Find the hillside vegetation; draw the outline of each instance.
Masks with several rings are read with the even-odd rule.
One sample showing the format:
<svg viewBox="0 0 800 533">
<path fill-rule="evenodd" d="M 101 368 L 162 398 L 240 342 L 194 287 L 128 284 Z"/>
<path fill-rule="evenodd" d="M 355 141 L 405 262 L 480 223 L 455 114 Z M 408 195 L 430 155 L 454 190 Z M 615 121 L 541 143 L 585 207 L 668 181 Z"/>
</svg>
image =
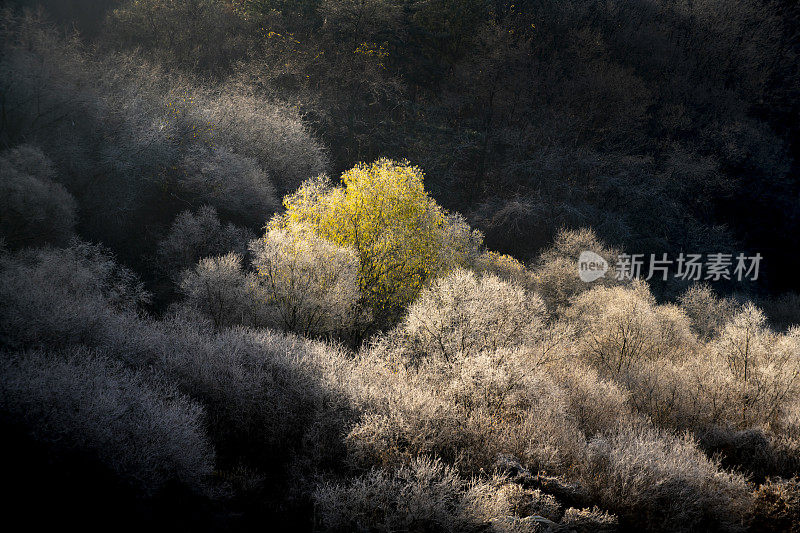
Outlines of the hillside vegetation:
<svg viewBox="0 0 800 533">
<path fill-rule="evenodd" d="M 31 529 L 57 522 L 91 530 L 414 532 L 800 531 L 800 300 L 790 275 L 800 233 L 797 171 L 798 13 L 789 3 L 750 0 L 565 2 L 350 0 L 72 0 L 68 2 L 11 2 L 0 18 L 0 423 L 7 451 L 8 519 L 24 518 Z M 754 283 L 648 282 L 617 276 L 620 252 L 699 253 L 762 250 L 767 258 L 764 277 Z M 577 258 L 592 250 L 611 265 L 605 276 L 591 283 L 579 280 Z"/>
</svg>

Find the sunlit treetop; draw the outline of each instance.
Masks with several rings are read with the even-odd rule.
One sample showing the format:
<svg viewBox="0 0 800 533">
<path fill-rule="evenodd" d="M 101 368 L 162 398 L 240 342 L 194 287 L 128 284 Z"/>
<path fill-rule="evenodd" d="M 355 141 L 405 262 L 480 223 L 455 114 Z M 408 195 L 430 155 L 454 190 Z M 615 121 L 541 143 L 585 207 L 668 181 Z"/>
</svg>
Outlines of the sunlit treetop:
<svg viewBox="0 0 800 533">
<path fill-rule="evenodd" d="M 439 206 L 424 190 L 422 170 L 405 162 L 400 163 L 385 159 L 369 164 L 360 164 L 342 175 L 340 186 L 334 186 L 327 177 L 319 177 L 306 181 L 297 192 L 284 198 L 286 212 L 270 221 L 271 227 L 307 227 L 322 237 L 339 245 L 355 248 L 360 258 L 360 280 L 364 303 L 379 321 L 392 321 L 413 300 L 428 279 L 457 266 L 466 266 L 477 254 L 483 239 L 479 232 L 471 230 L 460 216 L 451 214 Z"/>
</svg>

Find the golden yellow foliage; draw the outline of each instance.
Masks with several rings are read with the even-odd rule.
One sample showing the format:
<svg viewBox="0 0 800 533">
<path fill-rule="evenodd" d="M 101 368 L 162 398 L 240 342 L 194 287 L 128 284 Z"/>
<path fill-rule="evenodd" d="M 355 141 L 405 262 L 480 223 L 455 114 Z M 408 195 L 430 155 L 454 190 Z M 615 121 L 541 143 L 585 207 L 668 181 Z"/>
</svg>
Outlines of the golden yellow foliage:
<svg viewBox="0 0 800 533">
<path fill-rule="evenodd" d="M 381 320 L 394 319 L 416 296 L 427 279 L 457 266 L 465 266 L 477 252 L 481 242 L 480 234 L 471 230 L 461 218 L 447 213 L 424 191 L 422 170 L 405 162 L 398 163 L 385 158 L 370 164 L 360 164 L 342 175 L 342 186 L 334 186 L 326 177 L 318 177 L 304 183 L 297 192 L 284 198 L 285 213 L 271 221 L 271 227 L 309 228 L 318 235 L 339 245 L 355 248 L 360 260 L 360 285 L 365 305 L 371 309 L 375 318 Z"/>
</svg>

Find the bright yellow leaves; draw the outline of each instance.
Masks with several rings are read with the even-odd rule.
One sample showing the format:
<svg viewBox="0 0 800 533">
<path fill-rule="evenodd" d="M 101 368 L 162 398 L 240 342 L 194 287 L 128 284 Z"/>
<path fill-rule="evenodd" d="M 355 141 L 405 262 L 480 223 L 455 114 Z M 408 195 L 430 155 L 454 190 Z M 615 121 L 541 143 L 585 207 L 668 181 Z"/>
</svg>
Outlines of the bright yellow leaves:
<svg viewBox="0 0 800 533">
<path fill-rule="evenodd" d="M 408 164 L 383 159 L 371 164 L 361 164 L 342 175 L 342 186 L 333 186 L 328 178 L 320 177 L 305 182 L 297 192 L 285 198 L 286 213 L 272 220 L 270 227 L 309 228 L 318 235 L 339 245 L 354 248 L 360 259 L 360 286 L 364 303 L 378 321 L 393 320 L 416 296 L 427 279 L 456 266 L 465 264 L 480 246 L 480 235 L 470 230 L 461 218 L 447 214 L 424 190 L 422 170 Z"/>
<path fill-rule="evenodd" d="M 363 55 L 363 56 L 376 58 L 380 67 L 384 68 L 384 61 L 388 56 L 388 52 L 383 45 L 377 44 L 376 43 L 362 42 L 354 51 L 355 54 Z"/>
</svg>

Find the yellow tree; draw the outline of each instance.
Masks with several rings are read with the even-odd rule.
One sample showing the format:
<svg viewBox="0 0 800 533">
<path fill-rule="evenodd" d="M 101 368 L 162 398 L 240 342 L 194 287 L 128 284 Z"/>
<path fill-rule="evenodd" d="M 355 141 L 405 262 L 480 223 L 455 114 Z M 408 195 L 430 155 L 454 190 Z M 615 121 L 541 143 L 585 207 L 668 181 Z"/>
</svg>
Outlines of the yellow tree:
<svg viewBox="0 0 800 533">
<path fill-rule="evenodd" d="M 371 164 L 360 164 L 342 175 L 342 186 L 334 186 L 326 177 L 318 177 L 304 183 L 297 192 L 284 198 L 286 212 L 270 221 L 273 228 L 309 228 L 318 235 L 339 245 L 355 248 L 360 260 L 359 278 L 363 302 L 372 312 L 376 324 L 382 325 L 397 318 L 404 308 L 416 297 L 426 280 L 457 266 L 466 266 L 476 257 L 482 241 L 480 233 L 470 229 L 460 215 L 450 214 L 438 205 L 424 190 L 422 170 L 405 162 L 398 163 L 384 158 Z"/>
</svg>

